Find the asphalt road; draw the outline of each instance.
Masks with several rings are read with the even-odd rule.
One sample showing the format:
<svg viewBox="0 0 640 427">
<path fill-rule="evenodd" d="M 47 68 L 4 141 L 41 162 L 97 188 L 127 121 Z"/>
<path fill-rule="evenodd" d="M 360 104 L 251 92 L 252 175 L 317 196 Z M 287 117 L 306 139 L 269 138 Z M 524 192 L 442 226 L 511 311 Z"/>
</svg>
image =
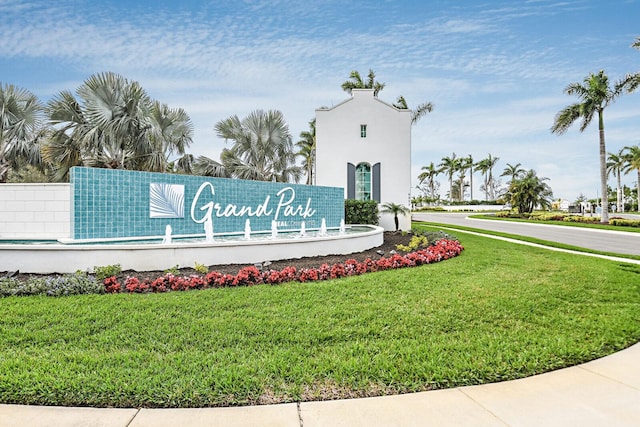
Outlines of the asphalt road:
<svg viewBox="0 0 640 427">
<path fill-rule="evenodd" d="M 416 220 L 463 226 L 479 229 L 495 231 L 537 238 L 600 251 L 614 253 L 640 255 L 640 233 L 633 233 L 572 227 L 566 227 L 542 224 L 521 223 L 505 221 L 494 221 L 468 218 L 471 213 L 413 213 L 412 218 Z"/>
</svg>

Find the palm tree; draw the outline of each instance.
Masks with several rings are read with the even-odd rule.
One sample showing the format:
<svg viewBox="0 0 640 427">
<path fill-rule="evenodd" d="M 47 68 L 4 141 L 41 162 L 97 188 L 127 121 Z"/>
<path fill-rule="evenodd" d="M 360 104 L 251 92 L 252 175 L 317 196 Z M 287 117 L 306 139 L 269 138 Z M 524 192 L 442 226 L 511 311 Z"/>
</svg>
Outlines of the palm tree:
<svg viewBox="0 0 640 427">
<path fill-rule="evenodd" d="M 235 115 L 216 123 L 215 128 L 218 136 L 235 142 L 230 149 L 224 149 L 221 154 L 221 160 L 228 173 L 233 177 L 244 179 L 267 181 L 290 182 L 298 182 L 303 170 L 295 164 L 295 154 L 289 129 L 281 112 L 274 110 L 265 111 L 261 110 L 256 110 L 241 120 Z"/>
<path fill-rule="evenodd" d="M 429 113 L 433 111 L 434 105 L 430 102 L 426 102 L 418 105 L 413 111 L 411 121 L 412 126 L 419 121 L 422 117 Z M 404 110 L 409 110 L 408 105 L 404 97 L 401 95 L 393 105 L 396 108 Z"/>
<path fill-rule="evenodd" d="M 42 129 L 44 108 L 36 96 L 27 90 L 18 88 L 13 85 L 3 85 L 0 81 L 0 183 L 6 182 L 9 171 L 19 166 L 23 162 L 33 157 L 36 152 L 32 149 Z"/>
<path fill-rule="evenodd" d="M 456 157 L 455 151 L 450 157 L 446 156 L 441 159 L 442 161 L 438 166 L 441 170 L 447 174 L 449 182 L 449 202 L 451 202 L 453 197 L 453 176 L 459 169 L 460 163 L 460 159 Z"/>
<path fill-rule="evenodd" d="M 200 176 L 220 177 L 227 178 L 231 176 L 223 164 L 219 162 L 209 158 L 205 156 L 200 156 L 193 161 L 193 173 Z"/>
<path fill-rule="evenodd" d="M 637 82 L 640 78 L 639 74 L 625 76 L 622 80 L 615 82 L 611 88 L 608 77 L 602 70 L 595 74 L 591 73 L 583 79 L 583 83 L 571 83 L 564 89 L 568 95 L 577 95 L 581 101 L 570 105 L 561 110 L 555 117 L 554 124 L 551 129 L 552 133 L 563 134 L 569 129 L 576 120 L 582 119 L 582 123 L 579 129 L 581 133 L 587 128 L 596 114 L 598 118 L 599 140 L 600 170 L 601 193 L 606 199 L 607 191 L 606 151 L 603 114 L 605 108 L 615 101 L 624 91 L 630 92 L 637 87 Z M 609 219 L 607 203 L 603 201 L 601 223 L 608 223 Z"/>
<path fill-rule="evenodd" d="M 464 188 L 468 185 L 465 181 L 466 176 L 466 172 L 469 168 L 469 164 L 466 158 L 463 157 L 458 159 L 458 174 L 459 172 L 458 183 L 459 189 L 458 198 L 461 203 L 464 199 Z"/>
<path fill-rule="evenodd" d="M 488 154 L 488 157 L 479 161 L 479 162 L 475 164 L 476 170 L 480 172 L 484 177 L 484 182 L 481 188 L 481 191 L 484 187 L 485 196 L 485 200 L 488 201 L 490 197 L 493 201 L 495 197 L 494 191 L 495 187 L 492 171 L 496 164 L 499 159 L 498 157 L 494 157 L 490 154 Z"/>
<path fill-rule="evenodd" d="M 348 80 L 341 85 L 342 89 L 351 95 L 353 89 L 374 89 L 374 96 L 377 97 L 379 92 L 385 87 L 385 83 L 382 83 L 375 81 L 375 74 L 370 68 L 367 81 L 364 81 L 358 71 L 352 71 Z M 420 119 L 433 110 L 434 106 L 431 102 L 426 102 L 421 104 L 420 104 L 413 110 L 411 118 L 411 124 L 413 125 L 419 121 Z M 393 106 L 399 109 L 408 110 L 409 108 L 405 99 L 401 94 Z"/>
<path fill-rule="evenodd" d="M 394 214 L 395 231 L 399 231 L 399 223 L 398 214 L 406 215 L 410 214 L 410 210 L 403 205 L 392 203 L 385 203 L 382 205 L 381 212 L 384 213 Z"/>
<path fill-rule="evenodd" d="M 626 165 L 627 161 L 624 154 L 624 149 L 620 149 L 617 155 L 613 153 L 608 153 L 607 170 L 607 177 L 611 172 L 617 179 L 617 187 L 616 191 L 617 197 L 617 212 L 622 212 L 622 194 L 621 177 L 621 173 Z"/>
<path fill-rule="evenodd" d="M 473 159 L 471 154 L 470 154 L 465 158 L 463 158 L 464 165 L 464 169 L 467 170 L 468 168 L 470 175 L 470 199 L 472 202 L 473 198 L 473 184 L 474 164 Z"/>
<path fill-rule="evenodd" d="M 186 149 L 192 142 L 193 126 L 188 114 L 182 108 L 172 109 L 165 104 L 154 101 L 149 112 L 149 121 L 150 127 L 147 136 L 149 144 L 144 146 L 147 152 L 137 154 L 141 170 L 163 172 L 167 170 L 168 164 L 168 156 L 174 154 L 185 155 Z"/>
<path fill-rule="evenodd" d="M 552 200 L 552 190 L 545 182 L 548 178 L 539 178 L 534 170 L 530 170 L 521 176 L 516 178 L 511 181 L 506 196 L 512 206 L 516 208 L 519 213 L 531 213 L 536 206 L 540 206 L 544 211 L 550 207 Z"/>
<path fill-rule="evenodd" d="M 305 173 L 307 177 L 306 182 L 307 185 L 313 185 L 314 181 L 315 160 L 316 148 L 316 127 L 315 129 L 316 120 L 314 119 L 309 122 L 309 131 L 304 131 L 300 133 L 300 139 L 295 145 L 300 148 L 296 154 L 303 158 L 302 166 L 305 170 Z"/>
<path fill-rule="evenodd" d="M 624 156 L 626 163 L 626 165 L 623 171 L 625 174 L 633 170 L 637 170 L 637 190 L 638 212 L 640 212 L 640 145 L 625 147 L 626 152 Z"/>
<path fill-rule="evenodd" d="M 76 90 L 77 98 L 70 91 L 62 91 L 48 103 L 47 112 L 55 130 L 42 148 L 43 158 L 57 167 L 56 180 L 64 179 L 72 166 L 81 165 L 111 168 L 164 171 L 168 166 L 167 156 L 171 154 L 184 154 L 187 146 L 191 143 L 193 129 L 188 115 L 181 109 L 172 109 L 151 99 L 137 81 L 129 81 L 116 73 L 103 73 L 91 76 Z"/>
<path fill-rule="evenodd" d="M 628 92 L 632 92 L 636 90 L 640 85 L 640 73 L 634 73 L 629 76 L 631 80 L 631 81 L 628 88 L 627 87 Z M 640 50 L 640 37 L 638 37 L 634 43 L 632 44 L 632 48 L 633 47 Z"/>
<path fill-rule="evenodd" d="M 429 193 L 429 198 L 434 199 L 436 198 L 435 193 L 435 180 L 436 176 L 442 172 L 442 169 L 436 167 L 432 161 L 428 166 L 423 166 L 421 169 L 422 171 L 418 177 L 419 181 L 419 184 L 423 184 L 426 180 Z"/>
<path fill-rule="evenodd" d="M 485 201 L 488 201 L 489 191 L 488 182 L 487 184 L 488 179 L 489 167 L 487 159 L 482 159 L 475 164 L 476 171 L 480 172 L 483 178 L 483 183 L 481 186 L 481 191 L 485 192 Z"/>
<path fill-rule="evenodd" d="M 385 87 L 385 83 L 382 83 L 375 81 L 375 75 L 374 70 L 370 69 L 366 81 L 363 80 L 359 72 L 355 70 L 351 71 L 349 78 L 349 80 L 345 81 L 341 86 L 344 91 L 351 94 L 353 89 L 374 89 L 374 96 L 377 97 L 379 92 Z"/>
<path fill-rule="evenodd" d="M 507 165 L 503 171 L 501 175 L 502 176 L 508 176 L 512 179 L 510 181 L 516 180 L 517 179 L 521 177 L 525 172 L 525 170 L 521 167 L 521 163 L 518 163 L 514 165 L 507 163 Z"/>
</svg>

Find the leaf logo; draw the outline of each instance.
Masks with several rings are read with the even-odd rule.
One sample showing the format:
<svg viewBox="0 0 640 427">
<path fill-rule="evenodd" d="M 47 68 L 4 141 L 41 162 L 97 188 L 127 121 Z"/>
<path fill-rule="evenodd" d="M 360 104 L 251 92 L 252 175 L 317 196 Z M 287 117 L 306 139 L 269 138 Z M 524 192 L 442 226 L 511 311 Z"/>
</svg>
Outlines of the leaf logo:
<svg viewBox="0 0 640 427">
<path fill-rule="evenodd" d="M 150 183 L 150 218 L 184 218 L 184 185 L 159 183 Z"/>
</svg>

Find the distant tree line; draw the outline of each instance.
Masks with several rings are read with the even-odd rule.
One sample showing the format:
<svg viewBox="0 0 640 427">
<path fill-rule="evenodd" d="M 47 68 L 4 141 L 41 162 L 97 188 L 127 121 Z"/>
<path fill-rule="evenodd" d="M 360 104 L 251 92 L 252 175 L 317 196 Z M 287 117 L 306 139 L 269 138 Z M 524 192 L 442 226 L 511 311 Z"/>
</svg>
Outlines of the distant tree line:
<svg viewBox="0 0 640 427">
<path fill-rule="evenodd" d="M 580 132 L 584 131 L 595 117 L 598 122 L 601 194 L 606 200 L 608 194 L 607 178 L 612 174 L 617 180 L 616 201 L 617 211 L 621 211 L 623 204 L 622 196 L 621 175 L 633 171 L 637 173 L 636 189 L 638 202 L 637 206 L 640 211 L 640 145 L 626 146 L 617 153 L 607 153 L 605 143 L 604 120 L 604 110 L 623 94 L 634 92 L 640 85 L 640 72 L 627 74 L 621 79 L 612 83 L 604 71 L 588 74 L 583 81 L 569 84 L 565 89 L 565 94 L 578 96 L 579 101 L 566 107 L 556 114 L 551 130 L 552 133 L 563 134 L 577 121 L 581 119 Z M 447 198 L 450 203 L 463 201 L 466 187 L 470 189 L 470 199 L 473 200 L 473 180 L 474 172 L 480 171 L 483 176 L 483 183 L 480 188 L 485 194 L 485 201 L 495 200 L 497 196 L 503 199 L 521 212 L 530 212 L 536 207 L 547 208 L 551 205 L 552 191 L 546 182 L 547 178 L 538 177 L 535 171 L 522 169 L 520 162 L 514 165 L 508 164 L 501 175 L 510 178 L 506 187 L 500 190 L 501 183 L 493 177 L 492 171 L 498 159 L 490 154 L 479 162 L 474 162 L 472 156 L 458 157 L 453 152 L 452 156 L 443 157 L 437 166 L 432 162 L 427 166 L 422 166 L 418 187 L 423 193 L 422 201 L 434 202 L 440 199 L 438 191 L 439 184 L 434 179 L 443 172 L 448 178 L 449 188 Z M 601 222 L 607 223 L 609 202 L 605 200 L 602 204 Z M 633 48 L 640 49 L 640 37 L 632 44 Z M 468 172 L 469 180 L 465 180 Z"/>
</svg>

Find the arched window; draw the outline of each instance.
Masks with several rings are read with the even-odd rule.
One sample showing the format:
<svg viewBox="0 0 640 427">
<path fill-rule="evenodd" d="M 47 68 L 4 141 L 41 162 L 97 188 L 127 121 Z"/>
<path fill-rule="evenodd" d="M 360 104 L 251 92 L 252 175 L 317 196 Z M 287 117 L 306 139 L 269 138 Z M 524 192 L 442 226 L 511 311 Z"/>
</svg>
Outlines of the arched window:
<svg viewBox="0 0 640 427">
<path fill-rule="evenodd" d="M 367 163 L 360 163 L 356 166 L 355 181 L 355 200 L 372 200 L 372 194 L 371 165 Z"/>
</svg>

